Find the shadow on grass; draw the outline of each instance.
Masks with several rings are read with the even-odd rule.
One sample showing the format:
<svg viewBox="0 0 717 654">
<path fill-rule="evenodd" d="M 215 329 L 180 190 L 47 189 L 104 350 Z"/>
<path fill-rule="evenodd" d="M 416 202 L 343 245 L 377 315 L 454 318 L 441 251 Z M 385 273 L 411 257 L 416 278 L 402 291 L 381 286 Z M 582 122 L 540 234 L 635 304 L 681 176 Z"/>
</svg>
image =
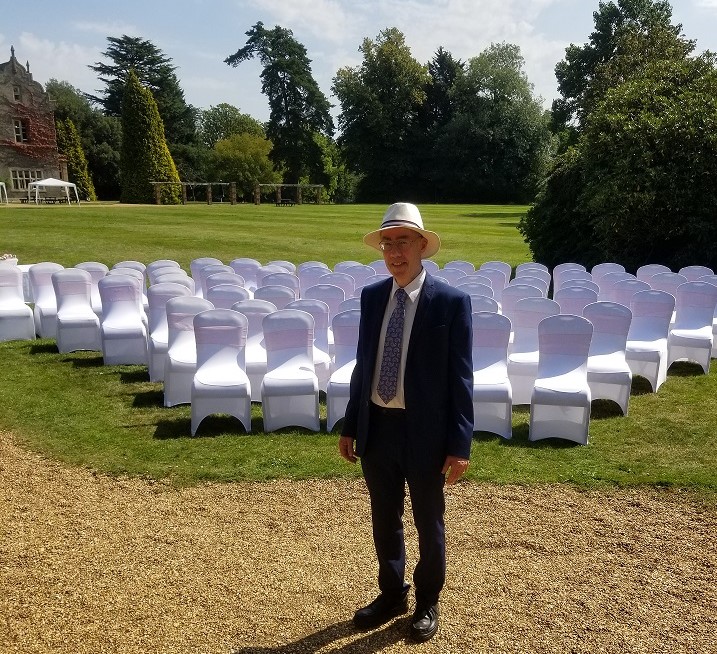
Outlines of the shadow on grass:
<svg viewBox="0 0 717 654">
<path fill-rule="evenodd" d="M 71 363 L 74 368 L 82 369 L 85 368 L 99 368 L 103 367 L 104 363 L 102 355 L 98 354 L 97 356 L 90 356 L 92 357 L 85 356 L 81 357 L 77 356 L 69 356 L 62 360 L 66 363 Z"/>
<path fill-rule="evenodd" d="M 29 349 L 29 354 L 58 354 L 58 349 L 56 343 L 53 341 L 44 343 L 42 342 L 31 345 Z"/>
<path fill-rule="evenodd" d="M 149 381 L 149 375 L 147 367 L 139 367 L 135 369 L 120 371 L 119 378 L 121 383 L 128 384 L 147 382 Z"/>
<path fill-rule="evenodd" d="M 159 408 L 163 407 L 164 395 L 163 390 L 149 390 L 145 391 L 141 391 L 134 394 L 134 399 L 131 405 L 136 408 L 153 408 L 151 407 Z"/>
<path fill-rule="evenodd" d="M 703 369 L 698 363 L 683 361 L 679 361 L 672 364 L 668 370 L 668 376 L 683 377 L 703 376 L 705 374 Z"/>
<path fill-rule="evenodd" d="M 327 627 L 293 642 L 277 646 L 253 646 L 236 648 L 231 650 L 231 654 L 297 654 L 301 652 L 316 652 L 332 644 L 358 634 L 351 621 L 344 621 Z M 358 638 L 352 640 L 337 648 L 331 648 L 332 654 L 350 654 L 354 652 L 360 652 L 373 653 L 381 651 L 395 644 L 406 640 L 406 635 L 408 628 L 408 617 L 393 622 L 381 630 L 363 634 Z"/>
<path fill-rule="evenodd" d="M 198 427 L 195 438 L 213 438 L 227 434 L 238 435 L 249 435 L 263 432 L 263 420 L 259 417 L 252 417 L 250 434 L 244 428 L 242 424 L 237 418 L 227 415 L 213 415 L 205 418 Z M 166 440 L 191 437 L 191 417 L 176 417 L 176 418 L 157 420 L 154 438 L 160 440 Z"/>
</svg>

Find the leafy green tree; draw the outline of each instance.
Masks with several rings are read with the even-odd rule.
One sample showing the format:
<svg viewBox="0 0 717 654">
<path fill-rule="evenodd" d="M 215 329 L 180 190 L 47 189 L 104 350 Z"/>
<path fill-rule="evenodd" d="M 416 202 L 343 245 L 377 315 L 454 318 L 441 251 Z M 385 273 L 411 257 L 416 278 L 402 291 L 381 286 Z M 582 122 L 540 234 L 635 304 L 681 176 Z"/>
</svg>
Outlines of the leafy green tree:
<svg viewBox="0 0 717 654">
<path fill-rule="evenodd" d="M 469 60 L 466 69 L 456 78 L 451 93 L 453 115 L 437 134 L 434 146 L 435 169 L 432 174 L 439 198 L 488 202 L 526 201 L 533 199 L 538 181 L 547 170 L 552 149 L 548 119 L 523 70 L 524 62 L 517 45 L 493 44 L 478 56 Z"/>
<path fill-rule="evenodd" d="M 98 74 L 100 82 L 104 83 L 104 89 L 99 91 L 100 95 L 87 95 L 89 99 L 102 107 L 106 115 L 118 117 L 122 115 L 122 105 L 125 83 L 130 70 L 134 71 L 142 84 L 152 92 L 165 127 L 166 140 L 170 143 L 191 144 L 196 140 L 195 109 L 186 103 L 185 98 L 170 58 L 166 56 L 150 41 L 124 35 L 120 37 L 107 37 L 109 44 L 103 56 L 109 59 L 108 63 L 98 62 L 88 67 Z"/>
<path fill-rule="evenodd" d="M 267 135 L 274 145 L 272 157 L 276 165 L 285 169 L 287 181 L 295 183 L 304 176 L 311 177 L 322 170 L 322 153 L 314 137 L 315 133 L 332 136 L 334 128 L 330 112 L 331 105 L 314 80 L 305 47 L 295 39 L 291 30 L 277 26 L 269 30 L 265 28 L 262 22 L 257 22 L 246 34 L 248 39 L 244 47 L 224 60 L 227 64 L 235 67 L 244 61 L 257 57 L 264 68 L 261 75 L 262 91 L 268 98 L 270 109 L 270 117 L 267 127 Z"/>
<path fill-rule="evenodd" d="M 97 199 L 93 183 L 88 170 L 88 165 L 79 135 L 72 120 L 68 118 L 64 120 L 56 120 L 56 129 L 59 153 L 66 155 L 69 181 L 75 183 L 79 195 L 86 200 L 93 201 Z"/>
<path fill-rule="evenodd" d="M 226 139 L 235 134 L 249 133 L 257 136 L 266 137 L 266 131 L 261 123 L 248 114 L 242 113 L 238 108 L 226 103 L 220 103 L 198 113 L 199 137 L 202 144 L 209 148 L 213 148 L 218 141 Z"/>
<path fill-rule="evenodd" d="M 605 84 L 599 82 L 601 68 L 610 62 L 615 56 L 622 38 L 627 31 L 647 35 L 656 30 L 667 32 L 677 39 L 681 31 L 681 25 L 671 25 L 672 9 L 668 0 L 619 0 L 607 2 L 600 1 L 598 11 L 593 13 L 595 29 L 590 36 L 590 40 L 582 46 L 572 44 L 566 49 L 565 58 L 556 65 L 555 72 L 561 97 L 553 102 L 554 121 L 557 128 L 563 128 L 570 125 L 583 126 L 586 117 L 605 90 Z M 646 52 L 648 60 L 652 53 Z"/>
<path fill-rule="evenodd" d="M 217 142 L 214 147 L 210 168 L 213 181 L 234 181 L 237 185 L 237 193 L 251 196 L 257 183 L 277 183 L 282 181 L 280 171 L 276 171 L 270 157 L 272 146 L 271 142 L 262 136 L 245 132 L 232 135 Z"/>
<path fill-rule="evenodd" d="M 339 140 L 354 171 L 362 175 L 358 190 L 358 200 L 393 201 L 398 198 L 411 199 L 416 197 L 418 175 L 416 153 L 420 150 L 421 136 L 420 115 L 426 99 L 426 87 L 430 81 L 427 69 L 413 58 L 402 33 L 395 27 L 380 32 L 376 40 L 365 39 L 359 49 L 363 55 L 363 63 L 357 68 L 346 67 L 339 70 L 334 78 L 332 89 L 342 105 L 339 123 L 341 134 Z"/>
<path fill-rule="evenodd" d="M 675 269 L 688 264 L 717 265 L 715 207 L 717 203 L 717 178 L 714 174 L 714 163 L 717 159 L 717 71 L 715 55 L 706 53 L 695 58 L 657 59 L 621 84 L 611 88 L 587 116 L 584 131 L 576 145 L 559 160 L 541 195 L 519 226 L 534 255 L 548 265 L 558 263 L 569 246 L 571 259 L 588 265 L 607 260 L 620 262 L 632 271 L 644 263 L 659 262 Z M 639 49 L 639 39 L 631 42 Z"/>
<path fill-rule="evenodd" d="M 106 200 L 118 199 L 120 195 L 119 166 L 121 143 L 121 126 L 119 118 L 104 116 L 100 110 L 92 106 L 83 92 L 75 88 L 69 82 L 52 79 L 46 84 L 46 90 L 53 100 L 55 107 L 55 116 L 58 121 L 68 119 L 72 121 L 80 135 L 82 146 L 86 156 L 88 168 L 98 196 Z"/>
<path fill-rule="evenodd" d="M 132 70 L 128 73 L 122 103 L 122 132 L 133 137 L 123 139 L 121 158 L 121 174 L 122 186 L 121 203 L 150 203 L 154 201 L 154 190 L 151 182 L 161 181 L 176 182 L 176 185 L 163 186 L 161 192 L 161 201 L 165 204 L 175 204 L 179 202 L 179 177 L 173 160 L 166 143 L 161 119 L 151 91 L 143 87 Z"/>
</svg>

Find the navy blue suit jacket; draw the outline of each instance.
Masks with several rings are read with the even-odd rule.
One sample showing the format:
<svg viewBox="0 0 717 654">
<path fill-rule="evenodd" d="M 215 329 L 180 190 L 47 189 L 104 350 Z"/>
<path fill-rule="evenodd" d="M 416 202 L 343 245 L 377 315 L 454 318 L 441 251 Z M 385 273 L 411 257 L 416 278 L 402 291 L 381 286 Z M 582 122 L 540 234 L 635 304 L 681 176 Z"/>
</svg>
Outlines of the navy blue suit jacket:
<svg viewBox="0 0 717 654">
<path fill-rule="evenodd" d="M 469 458 L 473 431 L 472 389 L 473 385 L 471 303 L 468 295 L 451 287 L 427 274 L 419 298 L 407 352 L 404 379 L 404 394 L 409 444 L 409 458 L 418 469 L 442 468 L 446 455 Z M 356 364 L 352 375 L 349 399 L 342 434 L 356 439 L 356 451 L 359 458 L 365 452 L 369 438 L 369 415 L 371 388 L 384 313 L 390 297 L 393 280 L 390 278 L 364 288 L 361 297 L 361 316 Z"/>
</svg>

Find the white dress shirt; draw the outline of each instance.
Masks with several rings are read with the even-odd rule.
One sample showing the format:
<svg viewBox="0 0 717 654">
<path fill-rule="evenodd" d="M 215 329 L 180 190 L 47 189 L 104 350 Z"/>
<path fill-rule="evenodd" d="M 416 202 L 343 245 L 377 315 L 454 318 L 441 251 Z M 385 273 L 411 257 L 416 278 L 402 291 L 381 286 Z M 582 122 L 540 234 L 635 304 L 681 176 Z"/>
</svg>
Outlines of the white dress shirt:
<svg viewBox="0 0 717 654">
<path fill-rule="evenodd" d="M 396 305 L 395 293 L 399 287 L 394 279 L 389 300 L 386 308 L 383 319 L 372 383 L 371 401 L 381 407 L 405 409 L 403 380 L 404 378 L 406 357 L 413 323 L 419 298 L 426 275 L 426 270 L 422 269 L 419 275 L 404 287 L 407 297 L 405 305 L 405 316 L 402 336 L 401 355 L 396 394 L 387 404 L 378 395 L 377 388 L 384 348 L 386 331 L 390 317 Z"/>
</svg>

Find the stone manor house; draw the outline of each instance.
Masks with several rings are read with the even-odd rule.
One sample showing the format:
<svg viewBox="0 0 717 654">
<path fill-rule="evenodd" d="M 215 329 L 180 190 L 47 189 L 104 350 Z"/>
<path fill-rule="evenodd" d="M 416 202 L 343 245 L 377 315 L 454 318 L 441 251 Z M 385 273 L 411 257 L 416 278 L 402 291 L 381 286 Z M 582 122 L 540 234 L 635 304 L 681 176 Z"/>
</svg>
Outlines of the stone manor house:
<svg viewBox="0 0 717 654">
<path fill-rule="evenodd" d="M 27 198 L 27 186 L 30 182 L 51 177 L 68 180 L 66 159 L 58 153 L 53 107 L 51 100 L 41 84 L 34 81 L 27 62 L 24 67 L 17 60 L 12 47 L 10 60 L 0 64 L 0 181 L 5 182 L 9 199 Z"/>
</svg>

